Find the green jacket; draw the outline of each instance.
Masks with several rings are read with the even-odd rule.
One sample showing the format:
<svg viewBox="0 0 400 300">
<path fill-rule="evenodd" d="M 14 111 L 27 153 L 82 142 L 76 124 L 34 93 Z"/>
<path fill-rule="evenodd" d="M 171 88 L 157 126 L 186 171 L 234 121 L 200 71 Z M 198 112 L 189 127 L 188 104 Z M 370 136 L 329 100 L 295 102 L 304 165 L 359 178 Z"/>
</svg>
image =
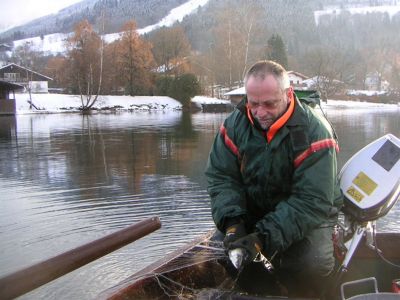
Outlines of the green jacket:
<svg viewBox="0 0 400 300">
<path fill-rule="evenodd" d="M 331 220 L 335 217 L 342 200 L 337 178 L 337 168 L 336 153 L 338 146 L 334 138 L 330 124 L 309 106 L 301 103 L 295 98 L 294 109 L 289 119 L 276 131 L 275 135 L 267 137 L 268 132 L 263 131 L 247 110 L 245 98 L 223 123 L 212 146 L 206 171 L 208 182 L 208 191 L 211 197 L 212 215 L 218 229 L 224 232 L 227 223 L 234 218 L 239 217 L 245 221 L 248 232 L 257 231 L 265 235 L 265 253 L 269 255 L 286 250 L 291 244 L 304 238 L 309 231 Z"/>
</svg>

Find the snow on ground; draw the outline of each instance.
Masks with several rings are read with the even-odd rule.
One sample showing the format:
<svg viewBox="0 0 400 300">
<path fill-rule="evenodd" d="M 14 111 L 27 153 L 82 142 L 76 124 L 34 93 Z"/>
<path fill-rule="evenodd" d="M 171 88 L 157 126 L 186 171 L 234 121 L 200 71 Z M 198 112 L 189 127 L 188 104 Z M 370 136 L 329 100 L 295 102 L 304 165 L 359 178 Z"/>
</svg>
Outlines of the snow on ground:
<svg viewBox="0 0 400 300">
<path fill-rule="evenodd" d="M 215 98 L 204 96 L 196 96 L 190 100 L 195 105 L 200 108 L 202 107 L 202 104 L 231 104 L 230 100 L 226 100 Z"/>
<path fill-rule="evenodd" d="M 388 104 L 380 103 L 366 102 L 358 101 L 338 100 L 328 99 L 328 101 L 326 102 L 321 102 L 322 109 L 323 108 L 345 108 L 352 109 L 367 108 L 371 109 L 373 108 L 394 109 L 400 109 L 400 106 L 397 104 Z"/>
<path fill-rule="evenodd" d="M 94 107 L 99 110 L 122 110 L 143 111 L 182 110 L 182 105 L 178 101 L 172 98 L 165 96 L 100 96 Z M 29 98 L 29 94 L 25 93 L 16 94 L 16 106 L 17 114 L 38 113 L 51 113 L 78 112 L 81 105 L 80 96 L 76 95 L 56 94 L 32 94 L 32 102 L 40 110 L 30 109 Z M 391 109 L 400 109 L 400 106 L 396 104 L 387 104 L 366 102 L 339 100 L 330 100 L 326 103 L 321 101 L 322 108 L 331 109 L 329 108 L 366 109 L 376 108 Z M 230 104 L 230 101 L 221 99 L 203 96 L 198 95 L 191 100 L 200 109 L 202 105 L 213 104 Z"/>
<path fill-rule="evenodd" d="M 66 42 L 68 38 L 72 33 L 67 34 L 61 33 L 56 33 L 54 34 L 44 35 L 42 39 L 40 36 L 26 39 L 17 40 L 13 42 L 14 49 L 21 46 L 28 44 L 32 50 L 38 51 L 42 51 L 46 53 L 55 55 L 59 53 L 64 53 L 66 50 Z"/>
<path fill-rule="evenodd" d="M 347 95 L 351 95 L 355 96 L 359 95 L 368 96 L 375 96 L 384 95 L 388 92 L 384 91 L 368 90 L 349 90 L 347 93 Z"/>
<path fill-rule="evenodd" d="M 57 55 L 59 53 L 64 53 L 66 50 L 66 41 L 72 33 L 65 34 L 61 33 L 56 33 L 43 36 L 43 38 L 37 37 L 30 38 L 14 41 L 14 48 L 24 45 L 25 43 L 29 43 L 31 48 L 37 51 L 42 51 L 46 53 Z M 190 0 L 171 10 L 168 15 L 155 24 L 137 30 L 139 34 L 144 34 L 161 27 L 166 26 L 172 26 L 175 22 L 180 21 L 186 16 L 194 12 L 199 7 L 201 7 L 207 4 L 209 0 Z M 103 36 L 105 41 L 110 43 L 120 38 L 121 33 L 112 33 Z"/>
<path fill-rule="evenodd" d="M 199 7 L 203 6 L 207 4 L 209 0 L 191 0 L 171 10 L 167 16 L 162 19 L 157 23 L 138 30 L 139 34 L 144 34 L 149 32 L 160 27 L 173 25 L 174 23 L 178 21 L 182 21 L 185 16 L 190 14 L 196 10 Z"/>
<path fill-rule="evenodd" d="M 93 107 L 97 109 L 124 110 L 146 111 L 155 110 L 178 110 L 182 109 L 182 105 L 175 99 L 165 96 L 100 96 L 98 100 Z M 36 113 L 49 113 L 72 112 L 77 112 L 82 105 L 80 96 L 76 95 L 56 94 L 32 94 L 32 103 L 40 110 L 30 109 L 30 105 L 28 102 L 30 99 L 29 94 L 25 93 L 20 94 L 15 94 L 16 100 L 16 106 L 17 114 Z"/>
</svg>

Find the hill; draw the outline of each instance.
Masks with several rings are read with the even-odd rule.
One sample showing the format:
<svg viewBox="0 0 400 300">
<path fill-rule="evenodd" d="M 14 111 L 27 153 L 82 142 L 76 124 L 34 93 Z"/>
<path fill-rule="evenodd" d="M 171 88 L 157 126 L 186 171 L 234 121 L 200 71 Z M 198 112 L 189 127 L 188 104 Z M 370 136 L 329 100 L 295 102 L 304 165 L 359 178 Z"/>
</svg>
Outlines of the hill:
<svg viewBox="0 0 400 300">
<path fill-rule="evenodd" d="M 55 33 L 65 33 L 72 32 L 74 25 L 83 19 L 88 19 L 90 23 L 94 25 L 99 24 L 99 20 L 104 13 L 105 21 L 105 33 L 111 33 L 118 32 L 123 24 L 128 21 L 134 19 L 139 29 L 158 22 L 163 18 L 174 8 L 182 4 L 191 1 L 185 0 L 84 0 L 61 10 L 56 14 L 49 15 L 29 22 L 23 25 L 15 27 L 0 33 L 0 40 L 4 43 L 27 38 Z M 266 9 L 268 17 L 267 21 L 271 24 L 271 21 L 287 21 L 291 24 L 292 20 L 299 19 L 307 23 L 309 19 L 314 20 L 314 12 L 319 10 L 319 15 L 326 13 L 337 13 L 341 9 L 362 7 L 367 6 L 400 5 L 400 1 L 396 0 L 313 0 L 304 1 L 296 0 L 291 1 L 287 0 L 279 0 L 267 1 L 263 0 L 239 1 L 233 0 L 231 3 L 232 8 L 241 2 L 247 2 L 252 5 L 257 3 Z M 207 22 L 211 20 L 203 19 L 215 11 L 219 9 L 230 1 L 224 0 L 210 0 L 209 9 L 204 9 L 209 12 L 201 16 L 203 22 Z"/>
<path fill-rule="evenodd" d="M 148 30 L 139 30 L 140 33 L 147 33 L 143 37 L 155 45 L 156 27 L 145 27 L 154 24 L 171 26 L 174 19 L 178 21 L 174 26 L 183 28 L 192 50 L 189 56 L 184 58 L 191 62 L 192 72 L 201 77 L 204 85 L 220 85 L 231 88 L 240 84 L 244 72 L 254 61 L 267 58 L 271 60 L 270 38 L 279 34 L 284 45 L 279 52 L 287 55 L 287 67 L 311 77 L 321 75 L 331 80 L 323 82 L 331 85 L 334 81 L 348 84 L 355 88 L 365 89 L 368 81 L 372 80 L 377 88 L 381 87 L 383 82 L 388 81 L 391 89 L 400 89 L 400 80 L 399 76 L 400 38 L 398 31 L 400 27 L 400 0 L 246 0 L 130 0 L 86 0 L 61 11 L 56 15 L 45 17 L 1 34 L 0 38 L 8 38 L 14 41 L 13 37 L 34 35 L 33 41 L 34 51 L 45 51 L 44 46 L 48 46 L 52 55 L 56 44 L 61 48 L 66 37 L 53 32 L 71 32 L 74 23 L 87 18 L 95 27 L 104 11 L 105 31 L 111 33 L 105 39 L 108 44 L 120 36 L 111 32 L 118 32 L 121 25 L 128 20 L 135 19 L 139 28 Z M 185 15 L 180 9 L 190 2 L 197 3 L 202 1 L 202 5 L 191 8 L 193 12 L 182 19 L 179 15 Z M 22 50 L 28 40 L 17 40 L 13 46 Z M 41 52 L 36 54 L 44 56 L 50 54 Z"/>
<path fill-rule="evenodd" d="M 85 0 L 61 10 L 57 13 L 34 20 L 23 25 L 12 28 L 0 34 L 0 38 L 4 43 L 27 38 L 55 33 L 65 33 L 72 32 L 74 25 L 83 19 L 87 19 L 92 25 L 100 24 L 100 20 L 104 12 L 105 22 L 106 24 L 105 29 L 106 33 L 118 32 L 123 24 L 129 20 L 134 19 L 139 28 L 147 26 L 156 23 L 168 14 L 170 10 L 188 1 L 186 0 L 111 0 Z"/>
</svg>

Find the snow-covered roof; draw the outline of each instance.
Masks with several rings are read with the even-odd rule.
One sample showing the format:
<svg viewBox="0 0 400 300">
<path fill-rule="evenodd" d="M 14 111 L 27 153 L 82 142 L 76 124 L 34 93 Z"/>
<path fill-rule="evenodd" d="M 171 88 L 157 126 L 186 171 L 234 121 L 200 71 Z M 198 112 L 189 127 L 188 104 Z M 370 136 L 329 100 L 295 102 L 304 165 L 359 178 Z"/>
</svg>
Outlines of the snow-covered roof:
<svg viewBox="0 0 400 300">
<path fill-rule="evenodd" d="M 2 67 L 0 67 L 0 70 L 7 68 L 11 66 L 15 66 L 15 67 L 23 69 L 29 72 L 33 73 L 37 75 L 45 78 L 49 80 L 53 80 L 53 79 L 47 76 L 34 71 L 22 66 L 18 65 L 14 63 L 9 63 L 11 64 L 8 64 Z"/>
<path fill-rule="evenodd" d="M 313 77 L 302 81 L 302 83 L 310 87 L 319 83 L 327 82 L 331 81 L 336 84 L 344 84 L 344 82 L 336 79 L 332 80 L 329 79 L 324 76 L 315 76 Z"/>
<path fill-rule="evenodd" d="M 242 87 L 235 89 L 229 92 L 224 94 L 224 95 L 228 96 L 237 95 L 244 95 L 246 94 L 245 87 Z"/>
<path fill-rule="evenodd" d="M 292 74 L 296 76 L 303 78 L 301 79 L 306 79 L 309 77 L 299 72 L 295 71 L 289 71 L 287 72 L 290 77 L 290 74 Z"/>
</svg>

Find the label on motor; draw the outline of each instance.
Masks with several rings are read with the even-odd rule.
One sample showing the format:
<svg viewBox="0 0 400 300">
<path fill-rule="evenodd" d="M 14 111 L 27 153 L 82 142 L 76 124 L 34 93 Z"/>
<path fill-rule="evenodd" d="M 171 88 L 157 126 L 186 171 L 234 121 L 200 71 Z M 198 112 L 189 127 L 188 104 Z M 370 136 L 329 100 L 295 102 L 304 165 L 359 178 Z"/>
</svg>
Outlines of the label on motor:
<svg viewBox="0 0 400 300">
<path fill-rule="evenodd" d="M 352 198 L 358 202 L 361 202 L 364 197 L 354 186 L 350 186 L 348 190 L 347 191 L 348 195 L 352 197 Z"/>
<path fill-rule="evenodd" d="M 369 195 L 371 195 L 378 186 L 379 185 L 375 182 L 368 176 L 363 172 L 361 171 L 356 177 L 352 182 L 366 194 Z"/>
</svg>

